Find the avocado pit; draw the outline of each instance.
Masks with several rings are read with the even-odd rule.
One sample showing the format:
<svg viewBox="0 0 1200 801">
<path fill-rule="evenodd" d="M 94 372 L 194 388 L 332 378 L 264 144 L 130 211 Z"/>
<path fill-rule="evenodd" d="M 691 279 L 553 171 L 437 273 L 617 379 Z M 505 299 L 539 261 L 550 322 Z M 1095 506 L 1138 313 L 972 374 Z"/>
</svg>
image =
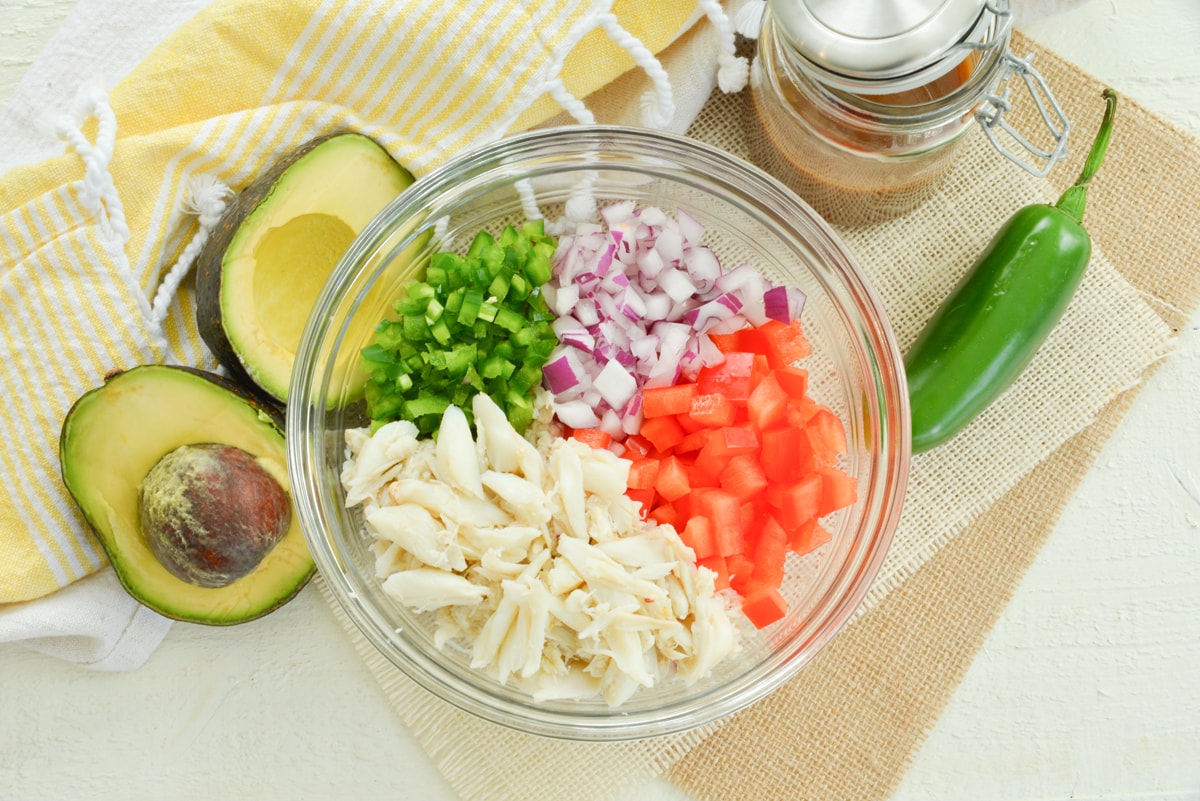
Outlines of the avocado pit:
<svg viewBox="0 0 1200 801">
<path fill-rule="evenodd" d="M 253 455 L 235 446 L 211 443 L 182 445 L 166 454 L 149 470 L 139 489 L 139 522 L 149 548 L 166 569 L 183 581 L 205 588 L 222 588 L 254 571 L 267 554 L 286 536 L 291 524 L 291 501 L 286 491 Z"/>
</svg>

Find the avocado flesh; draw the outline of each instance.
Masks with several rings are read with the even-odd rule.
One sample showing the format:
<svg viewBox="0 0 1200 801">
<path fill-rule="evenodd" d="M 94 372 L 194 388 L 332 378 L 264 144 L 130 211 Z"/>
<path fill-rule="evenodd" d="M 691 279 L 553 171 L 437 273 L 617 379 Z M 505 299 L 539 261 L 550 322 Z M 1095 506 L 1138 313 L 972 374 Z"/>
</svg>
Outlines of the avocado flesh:
<svg viewBox="0 0 1200 801">
<path fill-rule="evenodd" d="M 225 367 L 239 370 L 273 399 L 286 403 L 295 355 L 305 323 L 326 280 L 355 237 L 390 202 L 412 183 L 413 177 L 370 138 L 356 134 L 339 134 L 309 144 L 247 188 L 219 225 L 233 233 L 212 238 L 215 249 L 226 243 L 221 254 L 202 254 L 199 281 L 204 280 L 203 260 L 218 260 L 219 286 L 216 298 L 220 332 L 238 363 Z M 219 358 L 223 348 L 213 347 Z"/>
<path fill-rule="evenodd" d="M 146 474 L 164 455 L 182 445 L 208 442 L 234 445 L 258 457 L 260 463 L 290 494 L 284 436 L 272 415 L 221 378 L 186 368 L 146 365 L 113 375 L 105 384 L 85 394 L 73 406 L 64 423 L 60 443 L 60 457 L 64 482 L 83 512 L 126 590 L 143 605 L 173 619 L 213 625 L 230 625 L 263 616 L 294 597 L 316 571 L 295 513 L 287 533 L 252 572 L 222 588 L 203 588 L 178 579 L 158 561 L 140 530 L 138 489 Z"/>
</svg>

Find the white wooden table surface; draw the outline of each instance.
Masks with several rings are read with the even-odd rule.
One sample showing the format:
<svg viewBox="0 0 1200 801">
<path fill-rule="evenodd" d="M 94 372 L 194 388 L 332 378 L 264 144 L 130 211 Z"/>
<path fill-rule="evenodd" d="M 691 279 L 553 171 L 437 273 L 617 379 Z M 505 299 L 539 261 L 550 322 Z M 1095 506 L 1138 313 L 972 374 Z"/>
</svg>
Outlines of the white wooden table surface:
<svg viewBox="0 0 1200 801">
<path fill-rule="evenodd" d="M 1200 799 L 1200 370 L 1200 315 L 1182 333 L 1179 349 L 1148 385 L 1098 461 L 902 782 L 894 801 L 1054 799 Z M 92 673 L 10 645 L 0 647 L 0 799 L 319 799 L 358 798 L 455 799 L 453 794 L 398 721 L 319 596 L 310 587 L 293 603 L 259 623 L 222 630 L 178 624 L 145 666 L 127 674 Z M 1200 0 L 1094 0 L 1071 12 L 1028 25 L 1023 32 L 1185 129 L 1200 134 Z M 29 64 L 74 5 L 74 0 L 0 0 L 0 105 L 7 100 Z M 672 787 L 652 783 L 636 794 L 639 799 L 682 798 Z"/>
</svg>

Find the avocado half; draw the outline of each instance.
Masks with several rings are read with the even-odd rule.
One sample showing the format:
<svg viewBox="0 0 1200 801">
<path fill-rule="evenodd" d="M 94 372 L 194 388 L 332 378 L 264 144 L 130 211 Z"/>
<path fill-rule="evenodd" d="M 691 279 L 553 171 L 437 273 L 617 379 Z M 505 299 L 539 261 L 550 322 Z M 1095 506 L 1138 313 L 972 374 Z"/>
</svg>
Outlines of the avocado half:
<svg viewBox="0 0 1200 801">
<path fill-rule="evenodd" d="M 166 454 L 185 444 L 214 443 L 233 445 L 257 457 L 266 470 L 290 493 L 284 436 L 279 415 L 221 376 L 184 367 L 145 365 L 109 375 L 104 384 L 80 396 L 67 414 L 60 437 L 60 458 L 63 480 L 99 540 L 124 588 L 137 600 L 167 618 L 212 625 L 231 625 L 264 616 L 293 598 L 315 573 L 315 566 L 294 512 L 288 530 L 252 572 L 223 587 L 206 588 L 181 580 L 159 562 L 142 533 L 139 518 L 139 486 L 152 467 Z"/>
<path fill-rule="evenodd" d="M 304 326 L 322 287 L 351 242 L 383 208 L 413 182 L 413 176 L 368 136 L 352 133 L 336 133 L 310 141 L 285 157 L 243 190 L 224 212 L 197 259 L 196 289 L 198 329 L 208 348 L 232 375 L 259 388 L 270 401 L 286 404 L 294 358 Z"/>
</svg>

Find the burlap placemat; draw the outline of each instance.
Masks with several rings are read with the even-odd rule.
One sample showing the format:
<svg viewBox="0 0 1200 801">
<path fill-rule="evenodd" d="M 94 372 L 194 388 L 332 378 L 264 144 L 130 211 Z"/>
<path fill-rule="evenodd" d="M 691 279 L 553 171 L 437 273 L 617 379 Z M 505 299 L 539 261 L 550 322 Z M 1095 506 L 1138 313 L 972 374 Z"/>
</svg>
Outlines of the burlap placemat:
<svg viewBox="0 0 1200 801">
<path fill-rule="evenodd" d="M 1200 230 L 1198 192 L 1173 165 L 1194 163 L 1200 144 L 1125 100 L 1108 161 L 1093 191 L 1087 222 L 1098 247 L 1084 288 L 1026 379 L 954 446 L 914 460 L 913 483 L 896 545 L 862 613 L 826 652 L 779 692 L 715 727 L 681 736 L 615 745 L 560 743 L 528 737 L 482 722 L 435 699 L 404 677 L 366 643 L 332 604 L 360 652 L 401 716 L 464 800 L 620 798 L 623 782 L 661 773 L 700 799 L 873 799 L 890 795 L 1077 485 L 1145 378 L 1169 348 L 1170 338 L 1195 308 L 1200 284 L 1191 268 L 1200 252 L 1200 237 L 1184 242 L 1174 232 Z M 1052 198 L 1058 188 L 1018 176 L 973 144 L 973 156 L 941 196 L 887 230 L 842 230 L 879 287 L 903 346 L 920 322 L 1003 219 L 1019 204 Z M 1101 86 L 1052 54 L 1038 52 L 1038 64 L 1077 126 L 1073 160 L 1055 172 L 1055 182 L 1069 183 L 1099 119 Z M 691 134 L 739 152 L 740 100 L 717 95 L 697 121 Z M 1035 48 L 1018 38 L 1017 52 Z M 1053 413 L 1043 403 L 1053 393 Z"/>
<path fill-rule="evenodd" d="M 733 719 L 673 767 L 669 778 L 701 799 L 821 799 L 825 801 L 883 799 L 892 792 L 1055 525 L 1064 507 L 1136 396 L 1140 383 L 1116 394 L 1091 424 L 1073 436 L 876 606 L 853 623 L 808 669 L 770 698 Z M 1086 224 L 1098 248 L 1174 333 L 1187 323 L 1200 301 L 1200 189 L 1192 178 L 1200 142 L 1124 97 L 1103 175 L 1090 193 Z M 1052 53 L 1017 35 L 1014 51 L 1035 53 L 1035 62 L 1065 108 L 1071 109 L 1076 132 L 1072 158 L 1051 177 L 1059 191 L 1075 177 L 1099 114 L 1096 102 L 1103 85 Z M 767 729 L 773 742 L 787 744 L 767 749 L 738 747 L 738 743 Z M 1146 368 L 1144 381 L 1160 362 Z"/>
</svg>

